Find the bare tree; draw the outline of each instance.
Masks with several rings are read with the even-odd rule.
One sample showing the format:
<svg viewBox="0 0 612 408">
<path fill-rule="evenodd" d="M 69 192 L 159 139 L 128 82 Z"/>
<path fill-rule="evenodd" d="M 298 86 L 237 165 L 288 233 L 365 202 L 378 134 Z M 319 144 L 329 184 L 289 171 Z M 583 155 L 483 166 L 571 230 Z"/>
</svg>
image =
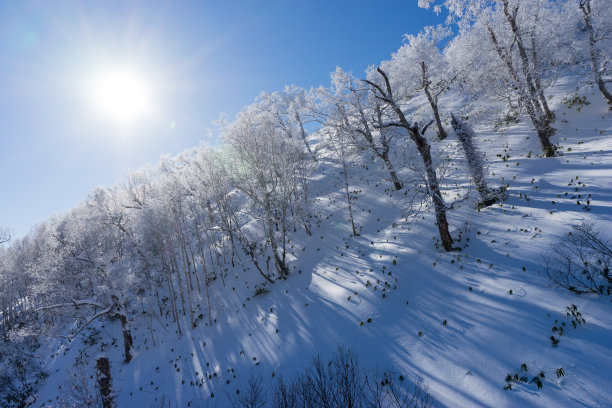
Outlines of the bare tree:
<svg viewBox="0 0 612 408">
<path fill-rule="evenodd" d="M 428 392 L 417 384 L 411 387 L 407 379 L 391 370 L 383 370 L 373 367 L 367 367 L 360 364 L 357 354 L 350 350 L 340 346 L 332 357 L 326 360 L 319 355 L 315 356 L 310 364 L 294 381 L 285 382 L 281 377 L 274 388 L 272 403 L 273 408 L 295 408 L 299 407 L 320 408 L 428 408 L 433 407 L 433 401 Z"/>
<path fill-rule="evenodd" d="M 251 376 L 248 381 L 246 389 L 238 390 L 235 395 L 229 395 L 229 397 L 232 408 L 262 408 L 266 407 L 267 397 L 262 381 L 261 377 L 255 377 Z"/>
<path fill-rule="evenodd" d="M 600 234 L 593 224 L 584 223 L 572 226 L 572 230 L 566 236 L 561 238 L 551 249 L 551 253 L 545 258 L 545 274 L 554 284 L 576 293 L 606 293 L 610 295 L 612 291 L 612 275 L 609 270 L 612 265 L 612 244 L 604 238 Z"/>
</svg>

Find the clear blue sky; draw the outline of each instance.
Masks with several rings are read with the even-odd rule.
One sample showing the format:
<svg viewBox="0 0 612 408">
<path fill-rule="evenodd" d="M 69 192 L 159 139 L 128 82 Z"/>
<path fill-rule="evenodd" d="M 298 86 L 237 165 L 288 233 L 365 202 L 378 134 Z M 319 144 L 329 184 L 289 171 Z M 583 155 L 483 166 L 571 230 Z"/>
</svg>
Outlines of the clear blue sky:
<svg viewBox="0 0 612 408">
<path fill-rule="evenodd" d="M 12 228 L 17 236 L 23 236 L 36 223 L 68 210 L 84 199 L 95 186 L 116 184 L 130 170 L 155 162 L 164 154 L 174 154 L 205 141 L 215 141 L 210 135 L 211 122 L 223 112 L 231 118 L 262 91 L 276 91 L 291 83 L 307 87 L 329 84 L 329 74 L 338 66 L 361 74 L 366 67 L 389 57 L 401 45 L 403 33 L 417 33 L 423 25 L 437 24 L 442 18 L 416 7 L 417 0 L 199 1 L 0 1 L 0 225 Z M 149 115 L 131 123 L 121 125 L 97 113 L 90 92 L 92 80 L 100 72 L 126 66 L 139 74 L 150 87 L 154 106 Z"/>
</svg>

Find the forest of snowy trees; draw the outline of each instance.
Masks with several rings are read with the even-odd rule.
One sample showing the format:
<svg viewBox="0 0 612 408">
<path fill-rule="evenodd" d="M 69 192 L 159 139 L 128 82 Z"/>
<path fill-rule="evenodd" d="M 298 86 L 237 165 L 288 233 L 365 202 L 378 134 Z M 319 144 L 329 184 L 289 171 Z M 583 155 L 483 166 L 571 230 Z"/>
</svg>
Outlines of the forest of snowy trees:
<svg viewBox="0 0 612 408">
<path fill-rule="evenodd" d="M 23 402 L 42 372 L 31 354 L 46 337 L 72 339 L 96 319 L 120 319 L 123 330 L 123 350 L 126 363 L 131 359 L 132 340 L 129 324 L 135 311 L 154 317 L 170 312 L 179 335 L 186 329 L 180 323 L 215 325 L 216 288 L 227 285 L 228 270 L 253 271 L 261 282 L 258 291 L 272 290 L 276 281 L 289 278 L 302 252 L 292 244 L 294 236 L 312 234 L 313 226 L 321 220 L 312 207 L 320 189 L 316 179 L 322 162 L 334 163 L 342 174 L 347 223 L 355 236 L 361 233 L 351 208 L 355 198 L 351 176 L 357 167 L 369 169 L 375 178 L 384 179 L 395 200 L 404 196 L 407 218 L 412 206 L 425 204 L 435 215 L 440 247 L 448 252 L 456 249 L 447 218 L 449 189 L 440 170 L 449 152 L 439 151 L 439 141 L 455 134 L 461 145 L 465 171 L 474 182 L 481 206 L 503 199 L 503 190 L 488 185 L 480 151 L 472 137 L 477 128 L 494 126 L 480 121 L 490 111 L 504 122 L 526 117 L 538 139 L 543 157 L 556 156 L 555 112 L 549 108 L 547 91 L 559 77 L 569 73 L 591 78 L 611 108 L 612 9 L 604 0 L 449 0 L 445 1 L 419 0 L 419 6 L 448 14 L 448 24 L 405 36 L 403 44 L 389 59 L 371 67 L 364 75 L 335 70 L 329 86 L 306 90 L 292 85 L 277 93 L 263 93 L 232 120 L 220 125 L 221 145 L 217 147 L 198 146 L 134 172 L 116 186 L 95 188 L 86 200 L 68 212 L 36 225 L 26 237 L 10 240 L 9 232 L 0 232 L 0 399 L 0 405 Z M 450 93 L 456 101 L 454 113 L 443 102 Z"/>
</svg>

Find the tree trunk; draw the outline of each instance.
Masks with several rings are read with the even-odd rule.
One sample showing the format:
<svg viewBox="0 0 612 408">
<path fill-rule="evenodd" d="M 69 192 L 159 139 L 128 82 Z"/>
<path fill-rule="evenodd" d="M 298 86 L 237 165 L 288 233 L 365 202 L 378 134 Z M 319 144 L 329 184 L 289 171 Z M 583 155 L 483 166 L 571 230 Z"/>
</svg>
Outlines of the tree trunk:
<svg viewBox="0 0 612 408">
<path fill-rule="evenodd" d="M 531 33 L 529 34 L 531 42 L 531 55 L 532 59 L 531 64 L 531 72 L 533 76 L 538 94 L 539 101 L 548 119 L 552 123 L 556 117 L 550 109 L 544 93 L 544 89 L 541 83 L 540 74 L 540 67 L 535 34 L 537 25 L 540 24 L 539 15 L 539 11 L 536 7 L 534 19 L 535 25 L 531 29 Z"/>
<path fill-rule="evenodd" d="M 422 77 L 424 91 L 427 97 L 433 112 L 436 125 L 438 129 L 438 135 L 440 140 L 444 140 L 447 136 L 447 134 L 442 124 L 439 112 L 437 101 L 437 97 L 433 96 L 429 87 L 430 83 L 429 79 L 427 75 L 427 66 L 423 60 L 421 63 L 423 78 Z"/>
<path fill-rule="evenodd" d="M 536 128 L 537 134 L 546 157 L 555 157 L 555 146 L 550 142 L 550 138 L 554 135 L 555 131 L 548 123 L 542 123 L 540 128 Z"/>
<path fill-rule="evenodd" d="M 133 340 L 129 326 L 126 312 L 124 307 L 119 302 L 118 298 L 114 294 L 111 298 L 113 302 L 113 306 L 115 311 L 114 316 L 120 319 L 121 324 L 124 343 L 124 354 L 125 362 L 128 363 L 132 360 L 131 349 L 133 346 Z"/>
<path fill-rule="evenodd" d="M 273 285 L 275 281 L 263 271 L 257 260 L 255 252 L 256 245 L 255 243 L 251 244 L 248 239 L 242 231 L 239 224 L 237 219 L 234 218 L 233 221 L 236 226 L 236 230 L 238 239 L 241 244 L 244 253 L 249 256 L 253 264 L 256 268 L 262 277 L 267 281 Z M 235 217 L 235 214 L 232 216 Z"/>
<path fill-rule="evenodd" d="M 250 256 L 252 261 L 254 265 L 262 277 L 267 281 L 272 284 L 275 282 L 272 278 L 263 271 L 255 257 L 253 253 L 251 251 Z"/>
<path fill-rule="evenodd" d="M 131 331 L 125 314 L 119 314 L 118 316 L 120 320 L 122 328 L 122 332 L 124 341 L 124 348 L 125 362 L 128 363 L 131 361 L 132 357 L 131 353 L 131 349 L 133 345 L 133 340 L 131 335 Z"/>
<path fill-rule="evenodd" d="M 531 40 L 531 50 L 533 63 L 532 64 L 534 68 L 533 73 L 534 78 L 539 100 L 545 112 L 547 117 L 550 122 L 554 121 L 555 115 L 550 109 L 548 103 L 546 99 L 540 77 L 538 73 L 539 71 L 539 62 L 536 43 L 535 38 L 532 33 Z"/>
<path fill-rule="evenodd" d="M 436 221 L 438 228 L 443 248 L 447 251 L 453 250 L 452 244 L 453 240 L 449 230 L 446 214 L 446 207 L 439 188 L 439 184 L 431 155 L 431 148 L 427 140 L 419 131 L 417 125 L 411 125 L 406 118 L 398 103 L 394 100 L 392 89 L 387 75 L 380 67 L 376 69 L 383 78 L 385 83 L 386 91 L 376 84 L 370 81 L 364 81 L 381 93 L 378 98 L 388 103 L 395 113 L 400 122 L 388 125 L 404 128 L 409 134 L 411 139 L 416 143 L 418 151 L 423 161 L 426 173 L 428 189 L 433 201 L 434 205 Z"/>
<path fill-rule="evenodd" d="M 389 172 L 391 180 L 394 186 L 395 190 L 399 191 L 403 188 L 403 184 L 400 181 L 397 175 L 397 173 L 392 164 L 388 156 L 388 152 L 384 150 L 382 157 L 383 160 Z"/>
<path fill-rule="evenodd" d="M 186 314 L 185 303 L 185 298 L 184 294 L 183 285 L 177 260 L 176 259 L 176 254 L 174 249 L 170 247 L 169 254 L 171 265 L 171 271 L 175 274 L 177 278 L 177 282 L 179 290 L 183 316 L 187 315 Z"/>
<path fill-rule="evenodd" d="M 555 131 L 551 126 L 552 121 L 551 112 L 547 115 L 540 101 L 539 94 L 543 95 L 543 91 L 537 89 L 537 85 L 530 71 L 529 59 L 524 46 L 521 34 L 516 23 L 516 14 L 518 9 L 518 5 L 512 14 L 508 9 L 509 5 L 508 0 L 503 0 L 503 10 L 509 24 L 510 24 L 521 59 L 523 73 L 527 86 L 529 99 L 533 105 L 535 116 L 535 120 L 532 119 L 546 157 L 554 157 L 554 147 L 550 141 L 550 137 L 554 135 Z"/>
<path fill-rule="evenodd" d="M 532 79 L 525 64 L 528 64 L 526 53 L 520 45 L 518 50 L 522 50 L 523 72 L 528 85 L 526 91 L 521 85 L 521 81 L 518 73 L 515 69 L 511 59 L 504 52 L 498 43 L 496 35 L 491 27 L 487 27 L 492 41 L 498 54 L 507 67 L 508 71 L 514 82 L 521 101 L 524 105 L 535 129 L 546 157 L 553 157 L 555 152 L 555 146 L 550 142 L 550 138 L 556 131 L 550 126 L 551 120 L 543 111 L 539 101 L 537 92 L 532 82 Z M 509 22 L 513 19 L 507 13 Z M 510 24 L 517 30 L 516 25 Z"/>
<path fill-rule="evenodd" d="M 446 214 L 446 207 L 439 188 L 439 184 L 431 156 L 431 149 L 429 144 L 425 138 L 419 135 L 417 130 L 415 133 L 419 136 L 416 140 L 417 144 L 417 148 L 422 158 L 426 171 L 428 187 L 430 193 L 433 200 L 436 220 L 443 248 L 447 251 L 451 251 L 453 248 L 452 246 L 453 240 L 450 234 Z"/>
<path fill-rule="evenodd" d="M 205 284 L 207 303 L 208 315 L 209 321 L 209 325 L 212 327 L 213 324 L 212 317 L 211 303 L 209 287 L 211 282 L 211 279 L 209 279 L 208 274 L 205 274 Z"/>
<path fill-rule="evenodd" d="M 298 113 L 296 111 L 295 115 L 296 119 L 297 120 L 300 127 L 300 133 L 304 144 L 309 154 L 313 159 L 313 161 L 317 162 L 317 160 L 316 156 L 312 150 L 307 140 L 307 137 L 305 129 L 304 129 L 302 121 Z"/>
<path fill-rule="evenodd" d="M 348 179 L 347 170 L 347 166 L 344 157 L 342 159 L 343 169 L 345 184 L 345 190 L 347 201 L 349 213 L 349 217 L 351 224 L 353 235 L 355 238 L 358 234 L 355 227 L 352 209 L 351 197 L 350 196 Z"/>
<path fill-rule="evenodd" d="M 276 269 L 281 279 L 285 279 L 288 277 L 289 271 L 284 262 L 279 255 L 278 251 L 279 251 L 278 245 L 275 238 L 272 224 L 273 223 L 269 222 L 268 229 L 268 238 L 270 242 Z"/>
<path fill-rule="evenodd" d="M 101 356 L 96 359 L 96 376 L 103 408 L 116 408 L 115 398 L 112 386 L 112 380 L 110 370 L 110 364 L 108 358 L 104 356 Z"/>
<path fill-rule="evenodd" d="M 589 35 L 589 50 L 590 54 L 592 71 L 598 88 L 606 100 L 611 110 L 612 108 L 612 95 L 607 89 L 602 76 L 601 67 L 601 63 L 598 50 L 597 50 L 596 45 L 597 39 L 595 38 L 595 34 L 591 19 L 592 13 L 590 0 L 581 0 L 580 7 L 583 13 L 583 18 L 585 22 L 585 27 Z"/>
<path fill-rule="evenodd" d="M 372 133 L 364 112 L 360 108 L 360 120 L 363 126 L 363 130 L 358 131 L 366 140 L 372 152 L 382 159 L 386 166 L 395 189 L 399 191 L 403 188 L 403 184 L 400 182 L 396 172 L 388 156 L 389 145 L 385 143 L 381 149 L 375 145 Z M 344 117 L 345 124 L 349 124 L 348 118 Z M 380 109 L 377 109 L 379 114 L 381 114 Z"/>
<path fill-rule="evenodd" d="M 177 297 L 172 280 L 171 269 L 168 264 L 163 255 L 162 258 L 162 264 L 163 268 L 166 272 L 168 288 L 168 291 L 170 299 L 171 307 L 173 318 L 177 325 L 178 334 L 181 335 L 182 333 L 180 325 L 180 322 L 178 308 L 176 304 L 176 299 Z"/>
<path fill-rule="evenodd" d="M 476 189 L 480 196 L 482 206 L 488 206 L 498 201 L 500 197 L 494 194 L 489 188 L 486 182 L 485 172 L 480 153 L 473 141 L 474 132 L 467 124 L 460 121 L 451 113 L 451 124 L 463 149 L 471 176 L 474 182 Z"/>
</svg>

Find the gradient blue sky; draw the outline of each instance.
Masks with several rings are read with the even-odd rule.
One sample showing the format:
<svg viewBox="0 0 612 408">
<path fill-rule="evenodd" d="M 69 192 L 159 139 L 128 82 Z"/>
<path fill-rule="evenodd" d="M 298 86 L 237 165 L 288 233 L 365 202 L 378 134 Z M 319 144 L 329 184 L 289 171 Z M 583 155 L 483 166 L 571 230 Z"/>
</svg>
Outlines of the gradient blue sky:
<svg viewBox="0 0 612 408">
<path fill-rule="evenodd" d="M 231 118 L 262 91 L 276 91 L 291 83 L 304 87 L 328 85 L 330 73 L 338 66 L 361 74 L 366 67 L 389 57 L 401 45 L 403 33 L 417 33 L 423 26 L 441 22 L 442 17 L 416 7 L 417 0 L 213 1 L 0 1 L 0 225 L 12 228 L 17 237 L 24 236 L 34 224 L 68 210 L 84 199 L 95 186 L 116 184 L 128 171 L 156 161 L 164 154 L 173 155 L 202 141 L 214 143 L 214 128 L 211 123 L 223 112 Z M 140 72 L 154 90 L 154 115 L 122 128 L 96 113 L 88 86 L 96 74 L 114 66 L 128 66 Z"/>
</svg>

